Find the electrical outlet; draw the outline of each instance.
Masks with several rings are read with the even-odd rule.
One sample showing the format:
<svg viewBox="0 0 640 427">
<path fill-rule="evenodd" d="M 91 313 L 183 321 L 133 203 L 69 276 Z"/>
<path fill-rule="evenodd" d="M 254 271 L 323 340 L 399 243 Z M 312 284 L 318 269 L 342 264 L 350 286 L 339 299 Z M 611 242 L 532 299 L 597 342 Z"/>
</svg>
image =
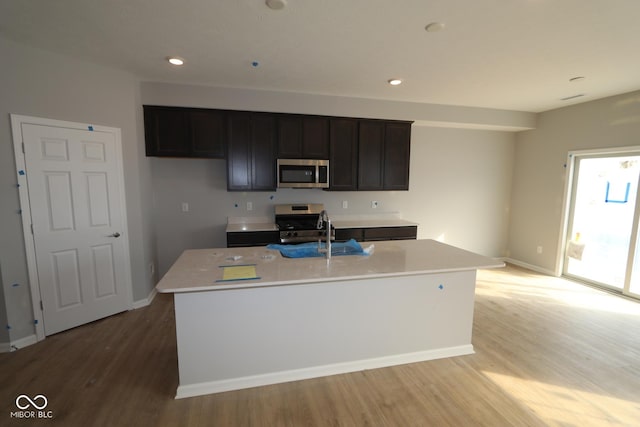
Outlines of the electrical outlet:
<svg viewBox="0 0 640 427">
<path fill-rule="evenodd" d="M 347 209 L 348 207 L 348 201 L 344 200 L 343 202 L 342 200 L 342 207 L 343 209 Z"/>
<path fill-rule="evenodd" d="M 248 201 L 246 204 L 247 211 L 251 211 L 253 210 L 253 206 L 252 202 Z"/>
<path fill-rule="evenodd" d="M 182 212 L 189 212 L 189 203 L 187 202 L 182 202 L 182 208 L 181 206 Z"/>
<path fill-rule="evenodd" d="M 537 254 L 542 254 L 543 250 L 543 247 L 541 246 L 537 246 Z"/>
<path fill-rule="evenodd" d="M 378 208 L 379 202 L 377 201 L 371 201 L 371 208 L 376 209 L 374 208 Z"/>
</svg>

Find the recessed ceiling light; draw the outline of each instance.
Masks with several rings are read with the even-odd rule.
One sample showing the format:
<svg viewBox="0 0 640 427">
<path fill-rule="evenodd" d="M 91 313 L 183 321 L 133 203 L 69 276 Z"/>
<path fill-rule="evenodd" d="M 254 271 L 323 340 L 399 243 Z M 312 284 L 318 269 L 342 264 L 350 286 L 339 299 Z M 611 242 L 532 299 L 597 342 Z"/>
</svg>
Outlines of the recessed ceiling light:
<svg viewBox="0 0 640 427">
<path fill-rule="evenodd" d="M 173 65 L 179 66 L 184 64 L 184 60 L 182 58 L 176 57 L 167 57 L 167 61 Z"/>
<path fill-rule="evenodd" d="M 428 32 L 437 32 L 442 30 L 445 28 L 445 24 L 443 23 L 437 22 L 433 22 L 426 25 L 425 30 Z"/>
<path fill-rule="evenodd" d="M 402 82 L 402 80 L 398 79 L 391 79 L 387 81 L 390 85 L 395 86 L 400 85 Z"/>
<path fill-rule="evenodd" d="M 279 10 L 283 9 L 286 5 L 286 0 L 266 0 L 266 4 L 270 9 L 275 10 Z"/>
</svg>

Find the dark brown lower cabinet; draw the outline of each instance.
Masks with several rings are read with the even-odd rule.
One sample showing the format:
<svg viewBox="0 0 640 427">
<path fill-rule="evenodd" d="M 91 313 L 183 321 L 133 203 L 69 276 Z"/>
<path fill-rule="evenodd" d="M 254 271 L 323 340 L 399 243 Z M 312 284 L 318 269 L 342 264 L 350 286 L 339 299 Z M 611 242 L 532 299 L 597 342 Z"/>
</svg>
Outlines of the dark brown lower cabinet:
<svg viewBox="0 0 640 427">
<path fill-rule="evenodd" d="M 336 241 L 346 241 L 350 239 L 354 239 L 357 241 L 369 241 L 392 240 L 402 240 L 417 239 L 417 226 L 401 226 L 399 227 L 378 227 L 356 228 L 336 229 L 335 233 L 336 237 Z"/>
<path fill-rule="evenodd" d="M 227 247 L 237 247 L 260 246 L 265 246 L 272 243 L 280 243 L 279 231 L 257 231 L 253 232 L 248 231 L 244 232 L 227 232 Z"/>
<path fill-rule="evenodd" d="M 364 237 L 364 229 L 360 228 L 350 228 L 346 229 L 335 229 L 335 237 L 336 241 L 346 241 L 352 239 L 359 241 L 363 241 Z"/>
<path fill-rule="evenodd" d="M 335 230 L 335 240 L 341 242 L 353 239 L 360 242 L 367 241 L 394 240 L 405 240 L 417 238 L 417 226 L 402 226 L 398 227 L 382 227 L 360 228 L 341 228 Z M 272 243 L 280 243 L 279 231 L 247 231 L 243 232 L 227 232 L 227 247 L 265 246 Z"/>
</svg>

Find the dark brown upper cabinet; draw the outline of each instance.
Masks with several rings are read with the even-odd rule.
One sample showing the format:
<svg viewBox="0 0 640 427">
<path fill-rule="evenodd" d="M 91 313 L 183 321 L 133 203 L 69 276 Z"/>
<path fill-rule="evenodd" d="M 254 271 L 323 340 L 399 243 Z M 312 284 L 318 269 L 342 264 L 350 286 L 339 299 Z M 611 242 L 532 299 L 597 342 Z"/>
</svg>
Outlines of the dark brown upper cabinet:
<svg viewBox="0 0 640 427">
<path fill-rule="evenodd" d="M 276 124 L 275 115 L 266 113 L 236 112 L 229 112 L 227 123 L 227 187 L 229 191 L 274 191 L 276 187 Z"/>
<path fill-rule="evenodd" d="M 377 120 L 360 120 L 359 125 L 358 148 L 358 190 L 408 190 L 409 184 L 409 169 L 411 122 L 393 122 Z"/>
<path fill-rule="evenodd" d="M 302 118 L 303 138 L 303 158 L 318 159 L 329 159 L 329 119 L 324 117 L 306 116 Z"/>
<path fill-rule="evenodd" d="M 225 158 L 225 112 L 221 110 L 152 106 L 144 106 L 145 142 L 147 156 L 201 158 Z"/>
<path fill-rule="evenodd" d="M 410 153 L 411 129 L 411 123 L 401 122 L 386 122 L 385 127 L 384 164 L 384 171 L 383 190 L 409 190 Z"/>
<path fill-rule="evenodd" d="M 329 159 L 329 119 L 321 116 L 307 116 L 284 114 L 278 115 L 278 158 L 307 159 Z"/>
<path fill-rule="evenodd" d="M 382 190 L 384 181 L 385 129 L 384 122 L 379 121 L 361 120 L 359 123 L 358 148 L 358 190 Z"/>
<path fill-rule="evenodd" d="M 276 158 L 330 159 L 330 190 L 339 191 L 378 190 L 408 190 L 411 129 L 412 122 L 308 115 L 157 106 L 144 106 L 146 156 L 197 158 L 227 158 L 227 187 L 229 191 L 274 191 L 276 187 Z"/>
<path fill-rule="evenodd" d="M 358 166 L 358 120 L 345 118 L 331 118 L 329 127 L 330 153 L 330 190 L 344 191 L 357 190 L 358 178 L 357 174 Z"/>
</svg>

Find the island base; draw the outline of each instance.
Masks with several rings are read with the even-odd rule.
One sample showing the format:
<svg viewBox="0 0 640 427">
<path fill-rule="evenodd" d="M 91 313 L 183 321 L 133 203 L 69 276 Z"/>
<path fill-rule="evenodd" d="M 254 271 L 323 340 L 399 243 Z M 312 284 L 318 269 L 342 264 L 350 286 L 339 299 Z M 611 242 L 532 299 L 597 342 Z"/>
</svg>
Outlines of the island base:
<svg viewBox="0 0 640 427">
<path fill-rule="evenodd" d="M 372 278 L 304 284 L 178 293 L 174 294 L 180 384 L 175 398 L 181 398 L 330 375 L 469 354 L 474 353 L 471 342 L 476 270 L 445 273 Z"/>
</svg>

